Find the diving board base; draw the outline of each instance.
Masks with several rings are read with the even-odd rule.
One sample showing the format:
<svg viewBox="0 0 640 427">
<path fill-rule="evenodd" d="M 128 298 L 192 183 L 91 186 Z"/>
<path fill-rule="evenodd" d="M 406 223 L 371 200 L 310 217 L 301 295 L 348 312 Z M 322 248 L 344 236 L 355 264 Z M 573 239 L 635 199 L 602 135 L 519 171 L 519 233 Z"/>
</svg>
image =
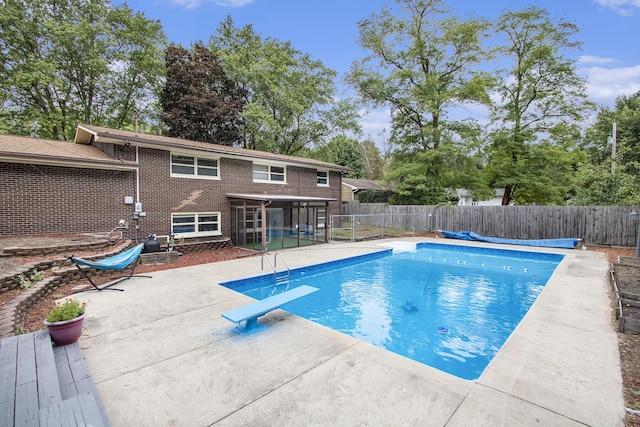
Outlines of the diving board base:
<svg viewBox="0 0 640 427">
<path fill-rule="evenodd" d="M 238 324 L 245 322 L 244 328 L 240 329 L 240 327 L 235 328 L 242 332 L 251 332 L 261 328 L 258 322 L 258 317 L 263 315 L 278 308 L 282 305 L 313 293 L 320 289 L 302 284 L 302 286 L 284 292 L 227 312 L 222 313 L 222 317 L 234 323 Z"/>
<path fill-rule="evenodd" d="M 235 332 L 235 333 L 243 335 L 248 335 L 256 333 L 268 328 L 268 326 L 258 321 L 258 317 L 253 319 L 248 320 L 243 324 L 239 324 L 231 330 Z"/>
</svg>

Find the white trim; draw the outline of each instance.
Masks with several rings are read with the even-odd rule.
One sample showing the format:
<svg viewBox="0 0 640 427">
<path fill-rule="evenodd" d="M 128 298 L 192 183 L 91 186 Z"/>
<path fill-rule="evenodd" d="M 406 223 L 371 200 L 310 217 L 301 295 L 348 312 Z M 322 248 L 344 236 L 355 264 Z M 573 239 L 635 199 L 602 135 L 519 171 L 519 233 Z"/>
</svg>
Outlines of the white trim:
<svg viewBox="0 0 640 427">
<path fill-rule="evenodd" d="M 221 162 L 219 157 L 209 156 L 194 156 L 193 153 L 183 153 L 179 151 L 170 151 L 170 160 L 169 164 L 170 170 L 170 176 L 173 178 L 200 179 L 209 180 L 220 180 L 221 173 L 220 168 Z M 193 159 L 193 174 L 177 173 L 173 172 L 173 165 L 174 167 L 173 158 L 175 156 L 187 157 Z M 216 176 L 206 175 L 200 175 L 197 173 L 198 169 L 198 159 L 216 161 Z M 213 167 L 206 167 L 209 169 L 213 170 Z"/>
<path fill-rule="evenodd" d="M 186 238 L 195 237 L 214 236 L 218 236 L 222 235 L 221 229 L 222 221 L 222 217 L 220 211 L 215 211 L 211 212 L 175 212 L 171 213 L 171 230 L 172 234 L 177 234 L 181 236 Z M 194 228 L 197 228 L 198 220 L 198 216 L 208 216 L 211 215 L 216 215 L 217 219 L 216 223 L 218 229 L 215 231 L 205 231 L 183 232 L 185 231 L 175 232 L 174 229 L 174 217 L 179 216 L 194 216 Z"/>
<path fill-rule="evenodd" d="M 283 164 L 279 163 L 271 162 L 264 162 L 252 161 L 252 178 L 253 182 L 259 183 L 278 184 L 287 184 L 287 166 Z M 256 179 L 254 175 L 257 172 L 253 169 L 256 165 L 261 166 L 267 166 L 267 171 L 265 172 L 259 171 L 259 173 L 266 173 L 268 177 L 267 179 Z M 284 180 L 280 181 L 271 179 L 272 174 L 282 175 Z M 276 167 L 284 169 L 282 174 L 278 172 L 272 172 L 272 167 Z"/>
<path fill-rule="evenodd" d="M 326 174 L 325 180 L 326 178 L 326 182 L 327 183 L 323 184 L 317 182 L 317 185 L 319 187 L 330 187 L 330 174 L 329 170 L 321 169 L 316 169 L 316 181 L 317 181 L 321 178 L 317 175 L 321 172 Z"/>
</svg>

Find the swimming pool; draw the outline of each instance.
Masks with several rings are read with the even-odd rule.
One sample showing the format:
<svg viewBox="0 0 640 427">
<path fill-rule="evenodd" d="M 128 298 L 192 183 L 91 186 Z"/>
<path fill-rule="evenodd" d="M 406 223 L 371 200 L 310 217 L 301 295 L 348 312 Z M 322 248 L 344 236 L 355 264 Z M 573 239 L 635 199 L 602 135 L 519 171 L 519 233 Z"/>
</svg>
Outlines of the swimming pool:
<svg viewBox="0 0 640 427">
<path fill-rule="evenodd" d="M 410 249 L 388 250 L 292 270 L 288 281 L 275 285 L 274 274 L 269 274 L 221 284 L 258 300 L 304 284 L 316 287 L 321 291 L 282 306 L 284 310 L 464 379 L 473 380 L 478 378 L 528 311 L 563 258 L 562 254 L 521 251 L 430 243 L 421 243 Z"/>
</svg>

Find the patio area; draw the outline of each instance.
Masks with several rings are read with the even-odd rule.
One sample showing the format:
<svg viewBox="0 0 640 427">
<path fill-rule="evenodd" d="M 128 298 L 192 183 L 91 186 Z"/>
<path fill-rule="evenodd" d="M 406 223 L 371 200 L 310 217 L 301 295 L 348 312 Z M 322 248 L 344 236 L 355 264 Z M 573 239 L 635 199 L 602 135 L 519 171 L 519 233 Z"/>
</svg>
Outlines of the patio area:
<svg viewBox="0 0 640 427">
<path fill-rule="evenodd" d="M 505 426 L 515 425 L 594 426 L 621 426 L 625 415 L 616 335 L 608 279 L 608 262 L 601 252 L 516 247 L 520 250 L 546 251 L 567 254 L 525 318 L 477 382 L 466 381 L 277 309 L 259 320 L 269 327 L 250 335 L 236 334 L 234 325 L 221 317 L 222 313 L 249 303 L 252 299 L 221 286 L 217 283 L 269 272 L 260 270 L 260 258 L 255 257 L 157 272 L 150 279 L 132 279 L 121 284 L 126 292 L 85 292 L 80 298 L 89 300 L 85 332 L 79 344 L 113 426 L 204 425 L 354 425 Z M 357 243 L 332 243 L 281 251 L 291 268 L 382 250 L 386 240 Z M 439 239 L 399 239 L 506 248 L 510 247 Z"/>
</svg>

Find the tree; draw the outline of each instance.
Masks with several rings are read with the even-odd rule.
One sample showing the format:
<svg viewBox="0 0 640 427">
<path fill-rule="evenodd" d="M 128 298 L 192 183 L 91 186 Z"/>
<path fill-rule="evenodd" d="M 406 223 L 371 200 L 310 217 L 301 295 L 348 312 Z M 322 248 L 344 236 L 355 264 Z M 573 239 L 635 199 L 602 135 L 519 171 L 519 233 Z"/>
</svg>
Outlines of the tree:
<svg viewBox="0 0 640 427">
<path fill-rule="evenodd" d="M 388 179 L 393 180 L 400 195 L 405 199 L 414 203 L 439 203 L 450 198 L 446 189 L 455 184 L 447 179 L 453 176 L 447 173 L 447 156 L 452 155 L 458 160 L 465 154 L 466 134 L 474 132 L 475 125 L 469 121 L 456 122 L 448 119 L 448 108 L 475 103 L 489 104 L 488 87 L 491 80 L 486 74 L 476 71 L 475 67 L 485 58 L 483 45 L 489 23 L 480 19 L 461 20 L 447 14 L 443 0 L 396 0 L 400 10 L 383 9 L 381 13 L 359 22 L 359 45 L 371 54 L 361 61 L 353 64 L 347 80 L 358 92 L 363 101 L 375 107 L 388 106 L 392 111 L 391 140 L 401 148 L 395 155 Z M 467 172 L 478 172 L 470 168 Z"/>
<path fill-rule="evenodd" d="M 353 170 L 344 175 L 349 178 L 362 178 L 364 173 L 364 159 L 360 150 L 359 144 L 357 140 L 348 137 L 344 135 L 337 135 L 331 139 L 328 143 L 319 147 L 311 153 L 313 158 L 327 162 L 351 168 Z"/>
<path fill-rule="evenodd" d="M 364 170 L 363 172 L 364 178 L 371 180 L 381 180 L 384 176 L 384 160 L 379 149 L 372 140 L 366 139 L 365 141 L 361 142 L 359 148 L 364 164 Z"/>
<path fill-rule="evenodd" d="M 594 126 L 587 130 L 583 144 L 583 147 L 589 158 L 582 165 L 579 172 L 575 196 L 571 199 L 571 204 L 578 205 L 640 205 L 640 91 L 631 96 L 621 96 L 616 100 L 615 111 L 605 107 L 601 108 Z M 616 124 L 616 140 L 617 155 L 613 157 L 612 143 L 613 124 Z M 615 168 L 611 167 L 615 162 Z"/>
<path fill-rule="evenodd" d="M 283 154 L 298 154 L 327 142 L 329 138 L 345 131 L 359 129 L 357 110 L 349 101 L 336 101 L 335 71 L 328 69 L 320 62 L 293 48 L 291 43 L 268 38 L 263 39 L 255 33 L 250 24 L 238 30 L 230 16 L 219 25 L 216 36 L 211 38 L 209 47 L 219 58 L 227 75 L 244 89 L 246 104 L 242 114 L 244 126 L 243 147 Z"/>
<path fill-rule="evenodd" d="M 201 43 L 195 43 L 190 51 L 180 46 L 172 45 L 167 48 L 166 57 L 167 76 L 165 86 L 160 97 L 160 103 L 162 108 L 161 119 L 168 127 L 169 136 L 230 146 L 239 145 L 241 137 L 241 113 L 244 105 L 245 93 L 234 81 L 228 78 L 219 63 L 218 58 Z"/>
<path fill-rule="evenodd" d="M 496 71 L 500 79 L 496 89 L 501 99 L 493 110 L 493 122 L 498 124 L 492 136 L 492 144 L 488 149 L 490 157 L 486 171 L 487 177 L 492 185 L 505 188 L 502 204 L 519 203 L 562 203 L 561 186 L 570 181 L 573 167 L 563 168 L 565 173 L 560 175 L 549 168 L 538 168 L 561 157 L 563 163 L 570 164 L 575 160 L 572 152 L 579 137 L 579 124 L 583 113 L 591 107 L 586 98 L 583 80 L 577 74 L 574 60 L 564 56 L 564 51 L 578 47 L 579 43 L 572 41 L 572 37 L 578 30 L 576 26 L 562 19 L 550 20 L 548 12 L 537 7 L 531 7 L 519 12 L 507 11 L 498 20 L 496 27 L 498 34 L 504 36 L 505 43 L 496 49 L 499 61 L 510 61 L 510 68 Z M 541 140 L 549 144 L 544 147 L 535 147 Z M 545 155 L 554 157 L 538 158 Z"/>
<path fill-rule="evenodd" d="M 161 51 L 166 41 L 159 22 L 146 19 L 142 14 L 133 12 L 126 4 L 111 7 L 107 0 L 5 0 L 0 3 L 0 63 L 0 88 L 7 97 L 2 104 L 1 118 L 5 128 L 12 133 L 59 139 L 72 139 L 77 122 L 124 127 L 133 123 L 136 114 L 146 120 L 150 98 L 155 96 L 164 71 Z"/>
</svg>

